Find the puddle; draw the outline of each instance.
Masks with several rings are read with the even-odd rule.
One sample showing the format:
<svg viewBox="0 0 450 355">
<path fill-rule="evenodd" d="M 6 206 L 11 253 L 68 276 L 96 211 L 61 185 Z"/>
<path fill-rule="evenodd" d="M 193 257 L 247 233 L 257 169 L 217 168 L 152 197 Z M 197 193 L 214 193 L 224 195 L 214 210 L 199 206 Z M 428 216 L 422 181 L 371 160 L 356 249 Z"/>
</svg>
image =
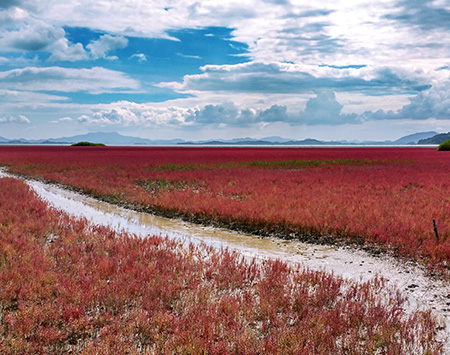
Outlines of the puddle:
<svg viewBox="0 0 450 355">
<path fill-rule="evenodd" d="M 44 200 L 54 207 L 77 217 L 83 217 L 95 224 L 104 225 L 114 229 L 142 236 L 157 234 L 196 243 L 202 242 L 217 248 L 227 248 L 238 251 L 245 256 L 260 259 L 277 258 L 290 263 L 300 263 L 311 269 L 327 271 L 355 281 L 365 281 L 372 278 L 376 275 L 380 275 L 397 288 L 408 298 L 408 310 L 423 309 L 431 309 L 441 324 L 450 330 L 450 284 L 444 284 L 441 280 L 428 278 L 423 269 L 413 263 L 402 263 L 395 259 L 384 255 L 377 257 L 362 251 L 343 247 L 314 245 L 293 241 L 257 237 L 222 229 L 201 226 L 175 219 L 164 218 L 125 209 L 52 185 L 32 180 L 26 180 L 30 187 Z M 450 353 L 450 342 L 447 338 L 447 330 L 439 336 L 445 343 L 444 353 Z M 9 175 L 0 169 L 0 177 Z"/>
</svg>

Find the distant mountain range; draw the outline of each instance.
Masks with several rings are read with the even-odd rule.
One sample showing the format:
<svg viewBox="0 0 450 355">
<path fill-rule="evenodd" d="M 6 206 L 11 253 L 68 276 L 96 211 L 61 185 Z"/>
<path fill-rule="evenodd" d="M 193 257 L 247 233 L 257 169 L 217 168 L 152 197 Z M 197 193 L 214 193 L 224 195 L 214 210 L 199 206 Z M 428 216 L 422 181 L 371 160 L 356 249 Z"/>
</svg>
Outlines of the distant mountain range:
<svg viewBox="0 0 450 355">
<path fill-rule="evenodd" d="M 450 132 L 448 133 L 444 133 L 438 134 L 434 136 L 427 138 L 420 139 L 418 142 L 418 144 L 440 144 L 445 141 L 448 140 L 450 140 Z"/>
<path fill-rule="evenodd" d="M 185 142 L 181 139 L 165 140 L 151 140 L 139 137 L 125 136 L 115 132 L 97 132 L 67 137 L 44 139 L 31 140 L 23 139 L 19 139 L 9 140 L 3 137 L 0 137 L 0 144 L 29 144 L 33 145 L 38 144 L 43 144 L 47 145 L 51 144 L 58 145 L 66 145 L 84 141 L 95 143 L 103 143 L 107 145 L 121 145 L 125 146 L 134 145 L 174 145 Z"/>
<path fill-rule="evenodd" d="M 186 141 L 181 139 L 163 140 L 153 140 L 137 137 L 125 136 L 115 132 L 100 132 L 90 133 L 68 137 L 30 140 L 24 139 L 8 139 L 0 136 L 0 144 L 23 144 L 38 145 L 42 144 L 49 145 L 67 145 L 83 141 L 98 143 L 102 143 L 109 145 L 134 146 L 134 145 L 155 146 L 180 145 L 250 145 L 254 146 L 263 145 L 305 145 L 309 146 L 314 145 L 404 145 L 427 144 L 439 144 L 443 141 L 450 139 L 450 133 L 444 134 L 440 134 L 437 132 L 431 131 L 417 133 L 405 136 L 393 141 L 324 141 L 310 138 L 302 140 L 297 140 L 274 136 L 257 139 L 248 137 L 225 140 L 216 140 Z"/>
<path fill-rule="evenodd" d="M 355 141 L 350 142 L 348 141 L 323 141 L 309 138 L 302 140 L 296 140 L 279 137 L 267 137 L 259 139 L 248 138 L 250 137 L 228 140 L 211 140 L 205 141 L 185 142 L 181 144 L 188 145 L 188 144 L 195 145 L 412 145 L 416 144 L 421 140 L 432 137 L 438 134 L 437 132 L 431 131 L 429 132 L 422 132 L 409 135 L 400 138 L 394 141 L 365 141 L 361 142 Z"/>
</svg>

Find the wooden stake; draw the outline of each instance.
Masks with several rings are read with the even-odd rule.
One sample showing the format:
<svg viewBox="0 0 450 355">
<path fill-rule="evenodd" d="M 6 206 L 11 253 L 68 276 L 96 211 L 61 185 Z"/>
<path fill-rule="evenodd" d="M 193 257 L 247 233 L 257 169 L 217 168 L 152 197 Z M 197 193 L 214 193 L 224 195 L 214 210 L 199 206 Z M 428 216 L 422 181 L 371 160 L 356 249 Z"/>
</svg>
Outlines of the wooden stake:
<svg viewBox="0 0 450 355">
<path fill-rule="evenodd" d="M 436 223 L 435 219 L 433 219 L 433 226 L 436 239 L 439 241 L 439 237 Z"/>
</svg>

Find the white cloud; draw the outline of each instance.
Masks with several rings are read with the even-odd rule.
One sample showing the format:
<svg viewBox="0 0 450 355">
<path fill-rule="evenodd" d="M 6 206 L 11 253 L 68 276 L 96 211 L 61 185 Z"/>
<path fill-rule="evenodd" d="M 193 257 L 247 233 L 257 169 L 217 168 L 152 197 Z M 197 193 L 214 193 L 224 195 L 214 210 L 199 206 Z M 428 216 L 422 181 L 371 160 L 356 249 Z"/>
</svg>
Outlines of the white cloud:
<svg viewBox="0 0 450 355">
<path fill-rule="evenodd" d="M 38 51 L 44 49 L 58 40 L 64 37 L 64 30 L 42 23 L 36 23 L 31 24 L 27 24 L 15 31 L 8 32 L 7 36 L 3 37 L 1 41 L 2 45 L 13 49 L 29 51 Z"/>
<path fill-rule="evenodd" d="M 7 116 L 0 117 L 0 123 L 29 123 L 31 122 L 26 116 L 22 115 L 18 115 L 14 116 L 10 115 L 5 115 Z"/>
<path fill-rule="evenodd" d="M 213 127 L 220 129 L 238 127 L 265 127 L 277 124 L 285 124 L 292 127 L 301 126 L 337 126 L 363 124 L 369 121 L 414 119 L 425 121 L 431 118 L 446 120 L 450 117 L 450 92 L 448 85 L 440 88 L 436 87 L 419 93 L 410 99 L 410 103 L 404 104 L 396 110 L 391 110 L 386 112 L 382 110 L 357 113 L 344 110 L 344 106 L 338 99 L 333 91 L 320 91 L 299 105 L 282 105 L 274 103 L 266 105 L 258 105 L 243 101 L 239 104 L 229 101 L 200 105 L 182 106 L 146 103 L 141 104 L 125 101 L 118 102 L 95 109 L 93 113 L 80 116 L 77 122 L 90 125 L 103 126 L 107 125 L 145 127 L 176 127 L 180 128 Z M 181 99 L 177 103 L 184 103 Z"/>
<path fill-rule="evenodd" d="M 35 16 L 26 9 L 15 7 L 6 11 L 0 12 L 0 45 L 3 49 L 8 51 L 33 52 L 47 52 L 51 53 L 50 60 L 76 61 L 88 58 L 83 46 L 79 43 L 71 43 L 65 37 L 66 33 L 61 26 L 53 24 L 51 20 L 45 19 Z"/>
<path fill-rule="evenodd" d="M 10 51 L 43 51 L 51 53 L 50 60 L 74 61 L 85 60 L 91 58 L 96 59 L 101 58 L 116 59 L 116 57 L 107 55 L 108 52 L 117 49 L 126 47 L 129 41 L 123 36 L 102 35 L 99 40 L 94 41 L 87 45 L 88 53 L 81 43 L 72 43 L 65 38 L 66 33 L 60 24 L 56 24 L 50 19 L 33 15 L 28 10 L 17 8 L 11 10 L 0 12 L 0 19 L 3 25 L 0 25 L 0 45 L 4 48 Z"/>
<path fill-rule="evenodd" d="M 428 90 L 423 91 L 410 98 L 410 102 L 397 111 L 391 110 L 387 111 L 380 109 L 375 112 L 366 112 L 362 115 L 367 119 L 375 119 L 379 120 L 394 119 L 396 120 L 401 119 L 426 120 L 428 119 L 447 120 L 450 118 L 450 81 L 437 84 Z"/>
<path fill-rule="evenodd" d="M 90 69 L 79 69 L 56 67 L 48 67 L 44 68 L 34 67 L 27 67 L 20 69 L 15 69 L 8 71 L 0 72 L 0 87 L 11 90 L 50 91 L 72 92 L 83 91 L 87 91 L 94 94 L 107 92 L 135 90 L 139 88 L 140 84 L 135 80 L 120 72 L 98 67 L 94 67 Z"/>
<path fill-rule="evenodd" d="M 232 102 L 226 102 L 217 104 L 197 105 L 189 107 L 172 106 L 161 107 L 151 104 L 140 104 L 124 101 L 114 103 L 92 113 L 82 115 L 78 118 L 78 122 L 84 124 L 106 126 L 104 125 L 155 127 L 198 127 L 202 126 L 227 127 L 248 127 L 283 122 L 292 126 L 307 125 L 317 125 L 324 124 L 337 125 L 360 122 L 356 114 L 343 114 L 341 111 L 343 107 L 337 100 L 333 92 L 325 92 L 318 94 L 307 101 L 305 109 L 297 111 L 289 110 L 287 106 L 274 104 L 263 108 L 238 105 Z"/>
<path fill-rule="evenodd" d="M 152 1 L 136 0 L 130 3 L 117 0 L 111 0 L 106 3 L 94 3 L 89 0 L 70 2 L 48 0 L 37 2 L 8 0 L 2 13 L 9 15 L 0 21 L 6 25 L 0 35 L 12 41 L 19 47 L 52 49 L 53 59 L 70 60 L 71 54 L 63 55 L 64 47 L 70 52 L 76 52 L 75 58 L 83 58 L 80 46 L 75 43 L 61 43 L 53 49 L 50 44 L 60 41 L 63 26 L 85 27 L 109 33 L 111 38 L 105 37 L 90 45 L 92 58 L 108 57 L 107 51 L 124 45 L 124 35 L 143 37 L 171 38 L 167 32 L 174 29 L 195 28 L 211 26 L 225 26 L 233 29 L 233 39 L 248 45 L 251 57 L 256 61 L 266 63 L 289 61 L 296 63 L 345 65 L 354 64 L 377 65 L 381 63 L 390 63 L 395 66 L 404 63 L 406 58 L 417 66 L 429 69 L 447 57 L 450 46 L 450 37 L 446 36 L 450 11 L 444 2 L 423 1 L 417 4 L 401 0 L 383 0 L 379 1 L 363 0 L 357 2 L 324 0 L 318 5 L 300 1 L 273 1 L 253 0 L 237 2 L 233 0 L 221 1 L 172 0 Z M 14 24 L 12 33 L 6 20 Z M 422 16 L 425 12 L 436 16 Z"/>
<path fill-rule="evenodd" d="M 339 65 L 388 63 L 401 64 L 407 59 L 421 65 L 429 65 L 422 60 L 432 61 L 446 56 L 450 47 L 450 37 L 445 35 L 448 29 L 449 10 L 445 2 L 432 1 L 410 2 L 402 0 L 382 0 L 378 1 L 362 0 L 357 2 L 324 0 L 316 4 L 300 1 L 265 1 L 261 0 L 237 1 L 233 0 L 219 1 L 174 0 L 152 1 L 136 0 L 130 3 L 118 0 L 94 3 L 89 0 L 66 2 L 51 0 L 39 1 L 21 1 L 7 0 L 4 12 L 15 13 L 14 22 L 19 23 L 19 9 L 28 22 L 33 18 L 60 29 L 64 26 L 86 27 L 117 35 L 170 38 L 166 31 L 174 29 L 225 26 L 233 29 L 234 39 L 248 45 L 253 59 L 262 62 L 292 61 L 298 63 L 318 63 Z M 101 56 L 104 52 L 100 49 L 95 55 Z"/>
<path fill-rule="evenodd" d="M 427 118 L 444 119 L 450 119 L 450 80 L 443 83 L 438 85 L 436 85 L 426 91 L 421 92 L 415 97 L 411 98 L 410 104 L 406 105 L 397 113 L 400 118 L 409 118 L 422 120 Z"/>
<path fill-rule="evenodd" d="M 0 89 L 0 103 L 4 104 L 9 103 L 13 103 L 15 106 L 19 103 L 32 104 L 38 103 L 42 104 L 57 101 L 65 101 L 69 98 L 63 96 L 55 95 L 51 95 L 42 93 L 38 93 L 29 91 L 25 91 L 7 90 Z"/>
<path fill-rule="evenodd" d="M 57 123 L 62 123 L 73 122 L 74 120 L 70 117 L 62 117 L 62 118 L 55 120 L 50 121 L 50 123 L 59 124 Z"/>
<path fill-rule="evenodd" d="M 131 58 L 136 58 L 140 63 L 145 62 L 147 62 L 147 58 L 146 58 L 145 54 L 141 53 L 136 53 L 131 56 Z"/>
<path fill-rule="evenodd" d="M 238 125 L 247 126 L 254 123 L 256 115 L 254 111 L 245 110 L 241 110 L 234 104 L 230 102 L 218 105 L 207 105 L 202 108 L 196 107 L 189 109 L 186 121 L 193 124 L 208 125 Z"/>
<path fill-rule="evenodd" d="M 139 126 L 143 127 L 154 126 L 168 126 L 189 125 L 186 121 L 186 117 L 189 113 L 189 109 L 178 107 L 165 107 L 161 108 L 148 104 L 138 104 L 126 101 L 122 101 L 108 105 L 104 109 L 98 110 L 89 115 L 82 115 L 78 118 L 78 122 L 84 124 L 100 126 L 110 125 L 125 126 Z"/>
<path fill-rule="evenodd" d="M 86 46 L 90 52 L 91 56 L 95 59 L 101 58 L 112 59 L 117 59 L 117 57 L 111 56 L 107 56 L 107 52 L 117 49 L 125 48 L 128 44 L 128 40 L 125 37 L 121 36 L 102 35 L 99 40 L 92 42 Z"/>
<path fill-rule="evenodd" d="M 14 7 L 14 8 L 1 11 L 0 12 L 0 30 L 11 29 L 9 30 L 13 30 L 18 26 L 15 24 L 22 23 L 23 23 L 26 18 L 28 17 L 28 13 L 24 10 L 19 8 Z"/>
<path fill-rule="evenodd" d="M 387 94 L 402 91 L 419 91 L 429 87 L 433 81 L 446 79 L 447 71 L 424 71 L 407 65 L 401 66 L 371 66 L 340 68 L 326 66 L 283 63 L 268 63 L 248 62 L 243 64 L 231 65 L 207 65 L 200 68 L 203 72 L 202 74 L 190 75 L 185 76 L 182 83 L 174 82 L 161 83 L 158 85 L 182 92 L 217 91 L 225 91 L 237 93 L 244 92 L 275 93 L 302 93 L 317 90 L 358 91 Z"/>
<path fill-rule="evenodd" d="M 180 53 L 175 53 L 179 56 L 184 58 L 197 59 L 202 59 L 201 56 L 195 55 L 188 55 Z"/>
<path fill-rule="evenodd" d="M 334 92 L 321 92 L 306 102 L 306 106 L 304 110 L 296 111 L 288 110 L 288 106 L 274 104 L 264 109 L 259 109 L 252 107 L 238 107 L 232 103 L 226 103 L 218 105 L 207 105 L 202 108 L 197 107 L 190 109 L 186 121 L 191 123 L 200 125 L 204 124 L 228 126 L 251 126 L 257 124 L 271 124 L 277 122 L 281 122 L 286 123 L 292 126 L 305 125 L 339 125 L 353 123 L 359 123 L 360 121 L 357 114 L 345 114 L 341 113 L 343 106 L 336 99 Z"/>
<path fill-rule="evenodd" d="M 81 43 L 74 44 L 69 42 L 66 38 L 61 38 L 55 42 L 50 46 L 49 45 L 48 50 L 52 53 L 49 59 L 51 61 L 74 61 L 85 60 L 89 58 L 84 48 Z"/>
</svg>

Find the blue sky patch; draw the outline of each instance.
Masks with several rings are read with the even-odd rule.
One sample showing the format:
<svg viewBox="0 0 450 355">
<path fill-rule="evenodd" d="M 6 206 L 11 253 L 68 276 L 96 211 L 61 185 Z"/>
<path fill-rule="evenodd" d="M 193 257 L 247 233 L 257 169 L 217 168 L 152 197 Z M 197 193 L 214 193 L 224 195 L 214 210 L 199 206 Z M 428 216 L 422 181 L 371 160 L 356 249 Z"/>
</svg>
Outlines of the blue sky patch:
<svg viewBox="0 0 450 355">
<path fill-rule="evenodd" d="M 322 64 L 318 66 L 321 67 L 327 67 L 337 69 L 358 69 L 366 67 L 368 65 L 348 65 L 342 66 L 332 65 Z"/>
<path fill-rule="evenodd" d="M 61 94 L 68 98 L 70 102 L 81 104 L 106 104 L 119 101 L 125 101 L 134 102 L 140 104 L 148 102 L 162 102 L 175 99 L 191 97 L 193 95 L 178 93 L 169 89 L 156 87 L 148 87 L 142 94 L 141 92 L 135 93 L 134 92 L 128 93 L 124 92 L 93 94 L 84 92 L 66 93 Z M 52 92 L 56 95 L 62 95 L 58 92 Z"/>
<path fill-rule="evenodd" d="M 168 36 L 178 39 L 174 40 L 159 38 L 126 37 L 128 43 L 126 47 L 108 52 L 110 56 L 117 56 L 118 60 L 100 59 L 95 60 L 95 65 L 100 65 L 115 70 L 119 70 L 132 75 L 137 75 L 156 84 L 162 81 L 180 81 L 184 75 L 200 73 L 200 67 L 209 64 L 214 64 L 218 65 L 243 63 L 248 61 L 248 45 L 232 41 L 231 35 L 232 29 L 221 27 L 209 27 L 200 29 L 188 29 L 172 31 L 167 31 Z M 73 43 L 81 43 L 85 47 L 107 33 L 93 31 L 86 28 L 65 27 L 66 38 Z"/>
<path fill-rule="evenodd" d="M 249 61 L 247 45 L 232 40 L 232 29 L 221 27 L 208 27 L 200 29 L 188 29 L 166 32 L 169 36 L 178 40 L 155 38 L 125 37 L 127 41 L 126 47 L 108 51 L 106 58 L 92 58 L 76 62 L 60 61 L 55 61 L 51 64 L 71 68 L 99 66 L 124 73 L 140 82 L 144 92 L 130 93 L 106 93 L 94 95 L 81 92 L 65 94 L 72 102 L 81 103 L 108 103 L 120 100 L 130 100 L 138 103 L 147 102 L 159 102 L 173 99 L 190 97 L 190 95 L 177 93 L 170 89 L 154 86 L 161 82 L 182 81 L 185 74 L 197 74 L 201 73 L 200 67 L 209 64 L 221 65 L 226 64 L 232 65 Z M 92 43 L 101 39 L 106 33 L 78 27 L 64 27 L 67 39 L 73 44 L 80 43 L 86 48 Z M 45 53 L 40 53 L 40 56 L 50 57 Z"/>
</svg>

